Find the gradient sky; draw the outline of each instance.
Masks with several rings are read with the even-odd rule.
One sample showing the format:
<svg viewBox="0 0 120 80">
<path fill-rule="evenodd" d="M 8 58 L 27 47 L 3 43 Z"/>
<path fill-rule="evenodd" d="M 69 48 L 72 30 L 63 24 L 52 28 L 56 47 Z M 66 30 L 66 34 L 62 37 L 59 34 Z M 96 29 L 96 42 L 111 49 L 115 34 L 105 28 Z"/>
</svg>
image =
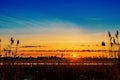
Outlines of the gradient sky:
<svg viewBox="0 0 120 80">
<path fill-rule="evenodd" d="M 120 1 L 118 0 L 0 0 L 0 38 L 6 41 L 11 37 L 11 36 L 17 38 L 15 39 L 20 39 L 21 43 L 27 44 L 28 43 L 37 43 L 56 42 L 67 43 L 78 42 L 93 43 L 98 44 L 103 40 L 108 41 L 107 38 L 107 31 L 115 32 L 116 30 L 120 30 Z"/>
</svg>

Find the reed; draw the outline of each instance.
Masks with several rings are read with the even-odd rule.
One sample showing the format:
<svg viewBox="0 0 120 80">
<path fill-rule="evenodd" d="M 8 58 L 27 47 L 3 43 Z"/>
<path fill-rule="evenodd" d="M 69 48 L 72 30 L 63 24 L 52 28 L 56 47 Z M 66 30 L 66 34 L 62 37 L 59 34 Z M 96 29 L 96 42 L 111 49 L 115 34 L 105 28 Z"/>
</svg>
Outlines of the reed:
<svg viewBox="0 0 120 80">
<path fill-rule="evenodd" d="M 0 58 L 2 56 L 1 49 L 1 38 L 0 41 Z"/>
<path fill-rule="evenodd" d="M 14 58 L 15 56 L 16 58 L 18 50 L 19 40 L 17 40 L 16 47 Z"/>
</svg>

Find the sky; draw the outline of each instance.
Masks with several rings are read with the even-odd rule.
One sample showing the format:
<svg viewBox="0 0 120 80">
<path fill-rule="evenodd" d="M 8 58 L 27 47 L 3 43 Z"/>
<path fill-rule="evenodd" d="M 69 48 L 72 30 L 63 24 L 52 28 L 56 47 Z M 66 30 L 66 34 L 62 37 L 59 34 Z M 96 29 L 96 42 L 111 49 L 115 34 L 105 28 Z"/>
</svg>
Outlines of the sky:
<svg viewBox="0 0 120 80">
<path fill-rule="evenodd" d="M 62 47 L 66 49 L 67 48 L 73 48 L 79 49 L 79 48 L 74 46 L 78 45 L 87 45 L 88 43 L 93 44 L 99 44 L 103 41 L 108 42 L 107 31 L 114 32 L 117 30 L 120 30 L 120 1 L 118 0 L 0 0 L 0 38 L 2 39 L 3 43 L 7 44 L 10 38 L 10 37 L 14 37 L 15 39 L 19 39 L 21 44 L 28 45 L 37 45 L 38 43 L 41 45 L 49 46 L 49 45 L 53 46 L 58 46 L 58 42 L 64 45 Z M 70 43 L 75 45 L 71 46 L 67 44 Z M 59 47 L 61 48 L 61 44 Z"/>
</svg>

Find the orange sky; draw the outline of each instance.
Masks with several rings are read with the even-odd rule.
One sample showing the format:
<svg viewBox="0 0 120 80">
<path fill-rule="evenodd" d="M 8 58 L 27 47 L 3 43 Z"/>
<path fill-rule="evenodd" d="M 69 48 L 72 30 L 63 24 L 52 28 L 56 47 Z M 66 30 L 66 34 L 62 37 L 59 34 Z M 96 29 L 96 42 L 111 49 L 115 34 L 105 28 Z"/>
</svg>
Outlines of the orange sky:
<svg viewBox="0 0 120 80">
<path fill-rule="evenodd" d="M 89 33 L 85 34 L 81 33 L 82 34 L 58 34 L 60 35 L 56 34 L 46 34 L 40 35 L 42 34 L 22 35 L 15 35 L 13 36 L 15 40 L 15 45 L 14 43 L 13 48 L 16 44 L 16 40 L 20 39 L 18 40 L 20 40 L 19 50 L 18 48 L 19 52 L 18 53 L 19 55 L 23 53 L 25 57 L 26 56 L 35 56 L 33 57 L 39 56 L 42 54 L 38 52 L 20 52 L 20 50 L 95 50 L 108 49 L 106 50 L 110 49 L 108 47 L 108 43 L 106 47 L 102 47 L 101 44 L 102 40 L 103 41 L 107 42 L 107 37 L 103 34 L 97 34 L 99 33 L 95 34 L 96 33 L 92 34 L 87 34 Z M 75 52 L 73 53 L 66 53 L 70 55 L 66 55 L 68 56 L 74 56 L 72 57 L 76 56 L 83 57 L 87 56 L 85 57 L 92 56 L 100 56 L 99 54 L 93 53 L 92 54 L 88 53 L 82 54 L 81 52 L 80 54 Z M 3 37 L 2 38 L 2 46 L 3 44 L 2 48 L 5 47 L 10 44 L 10 37 L 5 36 Z M 41 47 L 36 47 L 20 48 L 23 46 L 39 46 Z M 49 55 L 53 54 L 51 55 L 56 55 L 56 53 L 43 53 L 44 56 L 44 54 L 46 55 L 51 54 Z M 60 57 L 60 55 L 63 53 L 58 53 Z"/>
<path fill-rule="evenodd" d="M 5 35 L 6 34 L 1 35 L 2 43 L 2 48 L 3 48 L 7 47 L 10 43 L 10 38 L 13 37 L 15 41 L 15 45 L 14 43 L 13 47 L 17 46 L 16 45 L 16 41 L 19 40 L 20 40 L 19 50 L 59 50 L 57 49 L 62 50 L 100 50 L 104 49 L 107 50 L 109 49 L 108 45 L 109 39 L 107 35 L 107 31 L 103 33 L 104 32 L 92 32 L 82 29 L 75 27 L 74 28 L 72 27 L 66 28 L 66 26 L 62 27 L 54 27 L 46 28 L 40 29 L 42 28 L 34 29 L 32 26 L 29 30 L 25 30 L 26 32 L 25 34 L 21 32 L 19 34 L 19 30 L 18 32 L 9 34 Z M 23 46 L 40 46 L 42 47 L 25 48 L 20 48 Z M 29 56 L 34 56 L 34 55 L 37 56 L 41 54 L 39 53 L 37 53 L 33 55 L 31 52 L 30 54 L 26 53 L 25 54 Z M 104 41 L 106 44 L 106 46 L 104 47 L 101 46 L 101 42 Z M 92 55 L 88 54 L 91 56 L 97 56 L 97 54 L 90 54 Z M 69 53 L 73 55 L 77 53 Z M 88 56 L 87 53 L 86 56 Z M 20 52 L 19 54 L 21 54 Z M 24 30 L 23 31 L 24 33 Z"/>
</svg>

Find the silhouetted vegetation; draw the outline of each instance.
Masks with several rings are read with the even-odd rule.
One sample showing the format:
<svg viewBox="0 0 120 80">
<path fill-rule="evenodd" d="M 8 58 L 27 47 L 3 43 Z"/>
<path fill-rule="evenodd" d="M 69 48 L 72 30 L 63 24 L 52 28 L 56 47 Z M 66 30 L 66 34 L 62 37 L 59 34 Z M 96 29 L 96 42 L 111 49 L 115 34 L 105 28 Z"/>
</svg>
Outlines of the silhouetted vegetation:
<svg viewBox="0 0 120 80">
<path fill-rule="evenodd" d="M 19 66 L 9 65 L 2 65 L 4 66 L 0 66 L 0 70 L 1 72 L 0 76 L 0 80 L 94 80 L 92 79 L 97 80 L 119 80 L 120 78 L 120 73 L 118 67 L 114 65 L 114 66 L 101 65 L 97 66 L 96 64 L 96 66 L 88 65 L 90 66 L 84 65 L 50 65 L 52 66 L 48 65 L 38 65 L 40 66 L 34 65 L 29 66 L 31 65 L 22 66 L 24 65 Z"/>
<path fill-rule="evenodd" d="M 54 53 L 61 52 L 62 52 L 59 57 L 57 56 L 42 56 L 42 53 L 41 54 L 41 56 L 35 57 L 37 58 L 31 56 L 29 57 L 21 57 L 25 55 L 22 53 L 21 52 L 21 56 L 17 56 L 18 48 L 20 42 L 17 39 L 15 46 L 15 50 L 12 49 L 12 47 L 15 42 L 15 40 L 11 36 L 10 43 L 7 47 L 3 49 L 4 51 L 5 56 L 4 57 L 0 57 L 0 80 L 120 80 L 120 60 L 119 55 L 120 46 L 118 37 L 119 33 L 118 29 L 113 37 L 109 31 L 108 33 L 110 49 L 111 50 L 37 50 L 40 52 L 56 52 Z M 66 58 L 64 52 L 110 52 L 110 58 L 102 57 L 91 57 L 77 58 L 76 60 L 72 60 L 72 58 Z M 103 40 L 101 44 L 102 47 L 106 46 L 106 44 Z M 25 47 L 41 47 L 39 46 L 22 46 Z M 1 52 L 1 39 L 0 41 L 0 54 Z M 117 57 L 115 57 L 115 53 L 117 53 Z M 116 47 L 117 45 L 117 49 L 114 48 L 114 46 Z M 31 52 L 33 51 L 32 49 Z"/>
</svg>

